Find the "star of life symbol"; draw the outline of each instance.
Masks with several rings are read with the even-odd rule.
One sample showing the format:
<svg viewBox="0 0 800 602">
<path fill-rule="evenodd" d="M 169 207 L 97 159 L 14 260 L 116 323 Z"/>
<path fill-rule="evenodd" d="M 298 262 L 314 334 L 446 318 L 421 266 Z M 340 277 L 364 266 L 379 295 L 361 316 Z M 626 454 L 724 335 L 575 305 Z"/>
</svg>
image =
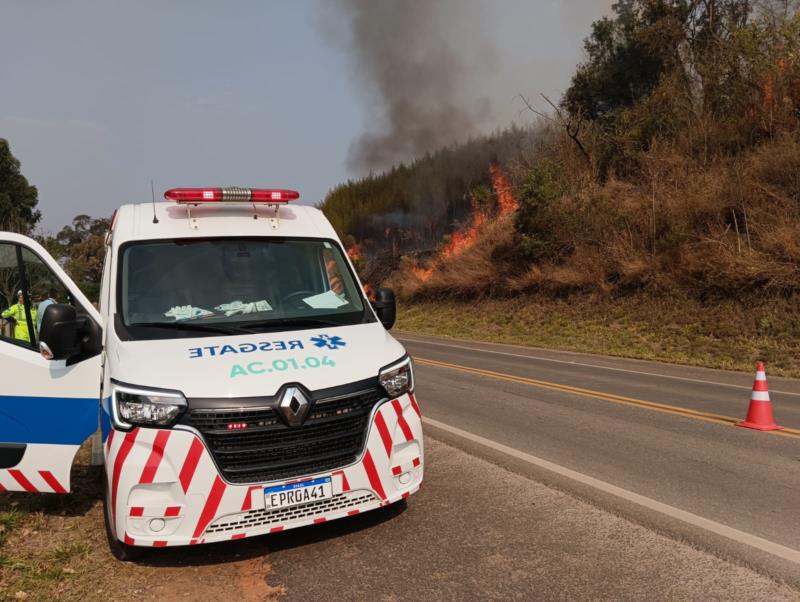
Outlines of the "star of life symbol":
<svg viewBox="0 0 800 602">
<path fill-rule="evenodd" d="M 339 336 L 333 336 L 322 334 L 311 338 L 311 340 L 317 348 L 326 348 L 334 350 L 347 345 L 346 342 Z"/>
</svg>

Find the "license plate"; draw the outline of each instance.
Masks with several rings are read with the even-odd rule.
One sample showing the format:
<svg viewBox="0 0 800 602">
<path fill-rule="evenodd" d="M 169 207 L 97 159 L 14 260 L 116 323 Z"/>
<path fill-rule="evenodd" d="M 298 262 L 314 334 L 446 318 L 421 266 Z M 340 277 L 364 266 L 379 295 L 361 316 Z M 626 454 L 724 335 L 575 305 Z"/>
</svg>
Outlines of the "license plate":
<svg viewBox="0 0 800 602">
<path fill-rule="evenodd" d="M 332 477 L 323 477 L 312 480 L 264 488 L 264 492 L 266 500 L 266 509 L 271 509 L 292 506 L 326 499 L 333 496 Z"/>
</svg>

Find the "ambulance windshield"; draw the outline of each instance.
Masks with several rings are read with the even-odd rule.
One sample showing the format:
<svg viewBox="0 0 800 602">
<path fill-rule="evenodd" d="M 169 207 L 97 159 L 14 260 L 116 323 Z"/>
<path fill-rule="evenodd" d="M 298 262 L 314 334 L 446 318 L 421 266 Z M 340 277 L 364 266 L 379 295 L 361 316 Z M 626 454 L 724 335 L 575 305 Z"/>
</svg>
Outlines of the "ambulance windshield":
<svg viewBox="0 0 800 602">
<path fill-rule="evenodd" d="M 131 338 L 141 339 L 210 336 L 217 334 L 256 332 L 282 329 L 356 324 L 373 318 L 365 308 L 362 294 L 338 245 L 331 241 L 315 239 L 242 238 L 218 238 L 139 242 L 123 247 L 118 290 L 118 315 Z"/>
</svg>

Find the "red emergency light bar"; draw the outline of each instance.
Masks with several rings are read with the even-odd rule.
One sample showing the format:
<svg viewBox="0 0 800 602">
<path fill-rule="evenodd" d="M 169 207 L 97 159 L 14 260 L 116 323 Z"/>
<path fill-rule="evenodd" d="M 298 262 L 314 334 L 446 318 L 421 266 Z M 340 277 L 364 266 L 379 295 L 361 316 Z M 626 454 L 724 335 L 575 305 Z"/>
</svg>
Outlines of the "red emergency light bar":
<svg viewBox="0 0 800 602">
<path fill-rule="evenodd" d="M 299 198 L 299 193 L 293 190 L 275 189 L 255 189 L 235 187 L 226 187 L 222 188 L 176 188 L 167 190 L 164 194 L 164 198 L 179 203 L 190 204 L 220 202 L 255 203 L 282 204 Z"/>
</svg>

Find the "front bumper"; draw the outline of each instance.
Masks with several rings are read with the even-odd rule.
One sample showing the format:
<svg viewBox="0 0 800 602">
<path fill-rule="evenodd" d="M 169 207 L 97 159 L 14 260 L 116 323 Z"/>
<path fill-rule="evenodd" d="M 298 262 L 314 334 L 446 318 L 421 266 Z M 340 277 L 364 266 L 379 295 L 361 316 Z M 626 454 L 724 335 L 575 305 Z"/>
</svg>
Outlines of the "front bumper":
<svg viewBox="0 0 800 602">
<path fill-rule="evenodd" d="M 385 402 L 376 408 L 370 423 L 364 451 L 356 463 L 332 471 L 281 481 L 245 485 L 228 483 L 223 479 L 201 437 L 195 432 L 184 428 L 168 429 L 137 428 L 129 432 L 111 430 L 105 443 L 106 465 L 113 525 L 117 537 L 129 545 L 161 547 L 208 543 L 272 533 L 354 515 L 399 501 L 417 491 L 423 478 L 423 439 L 419 409 L 413 395 L 404 395 L 397 399 Z M 334 497 L 302 505 L 266 510 L 264 488 L 323 476 L 332 476 Z"/>
</svg>

